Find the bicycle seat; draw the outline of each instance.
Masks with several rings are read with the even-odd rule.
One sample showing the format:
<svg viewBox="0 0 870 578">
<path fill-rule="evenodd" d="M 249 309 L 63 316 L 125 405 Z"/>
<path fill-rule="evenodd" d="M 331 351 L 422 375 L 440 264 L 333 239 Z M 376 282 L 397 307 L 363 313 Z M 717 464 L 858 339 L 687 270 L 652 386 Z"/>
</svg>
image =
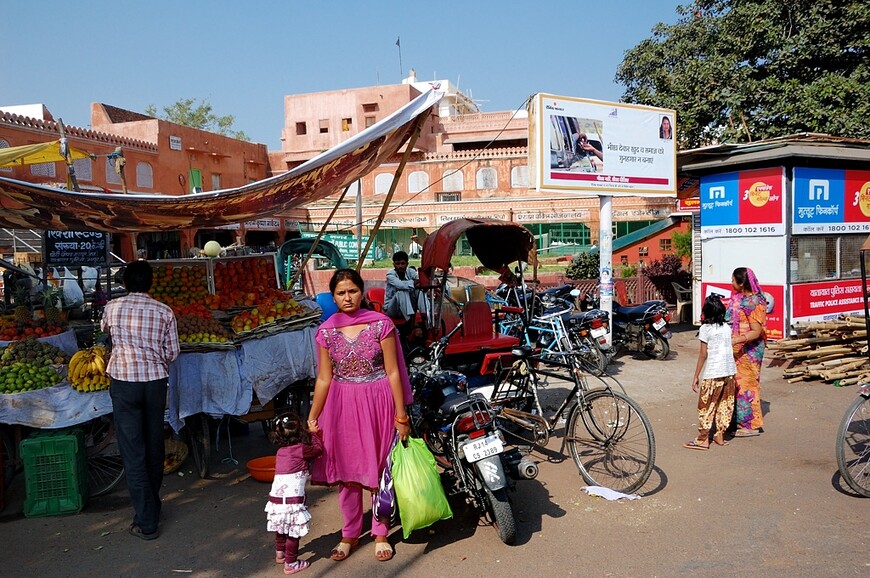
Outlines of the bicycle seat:
<svg viewBox="0 0 870 578">
<path fill-rule="evenodd" d="M 534 355 L 535 349 L 529 346 L 522 346 L 511 349 L 511 354 L 519 358 L 524 359 L 528 358 Z"/>
</svg>

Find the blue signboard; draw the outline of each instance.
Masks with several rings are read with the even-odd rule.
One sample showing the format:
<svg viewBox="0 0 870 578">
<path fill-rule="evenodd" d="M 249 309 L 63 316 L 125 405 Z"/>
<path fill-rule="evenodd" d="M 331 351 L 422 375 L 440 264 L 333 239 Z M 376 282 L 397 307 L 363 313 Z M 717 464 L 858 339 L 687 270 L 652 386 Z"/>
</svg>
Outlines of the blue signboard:
<svg viewBox="0 0 870 578">
<path fill-rule="evenodd" d="M 702 236 L 720 236 L 720 229 L 727 225 L 735 225 L 739 223 L 739 174 L 735 172 L 710 176 L 701 178 L 700 189 L 701 219 L 701 228 Z"/>
<path fill-rule="evenodd" d="M 841 170 L 795 167 L 794 172 L 794 189 L 792 217 L 792 233 L 826 233 L 846 231 L 845 220 L 845 172 Z"/>
</svg>

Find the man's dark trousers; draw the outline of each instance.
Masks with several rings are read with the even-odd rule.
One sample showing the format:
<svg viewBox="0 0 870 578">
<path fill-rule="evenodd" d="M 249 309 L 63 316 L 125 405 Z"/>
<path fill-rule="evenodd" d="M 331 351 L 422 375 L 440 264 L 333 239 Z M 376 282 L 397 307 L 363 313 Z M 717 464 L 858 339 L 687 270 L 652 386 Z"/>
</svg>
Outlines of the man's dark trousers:
<svg viewBox="0 0 870 578">
<path fill-rule="evenodd" d="M 161 506 L 159 491 L 162 483 L 165 452 L 163 428 L 168 379 L 145 382 L 129 382 L 111 379 L 110 389 L 116 433 L 134 511 L 133 523 L 139 527 L 143 533 L 150 534 L 157 531 Z"/>
</svg>

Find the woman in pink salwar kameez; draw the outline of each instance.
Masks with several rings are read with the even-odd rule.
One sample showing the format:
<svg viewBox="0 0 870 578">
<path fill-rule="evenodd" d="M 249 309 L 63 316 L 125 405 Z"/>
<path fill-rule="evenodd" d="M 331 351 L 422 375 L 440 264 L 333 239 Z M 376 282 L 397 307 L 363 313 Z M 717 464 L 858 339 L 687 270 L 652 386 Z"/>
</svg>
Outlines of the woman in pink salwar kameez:
<svg viewBox="0 0 870 578">
<path fill-rule="evenodd" d="M 339 501 L 344 521 L 341 540 L 331 552 L 332 560 L 344 560 L 358 544 L 362 532 L 363 488 L 375 493 L 396 433 L 401 440 L 408 437 L 410 429 L 406 406 L 412 402 L 411 390 L 395 328 L 390 319 L 382 314 L 360 308 L 364 292 L 364 283 L 358 272 L 343 268 L 334 274 L 329 286 L 339 310 L 321 325 L 316 334 L 319 367 L 308 423 L 311 431 L 322 431 L 324 452 L 312 463 L 312 482 L 339 486 Z M 393 551 L 387 539 L 389 523 L 373 516 L 371 531 L 375 541 L 375 557 L 381 561 L 392 559 Z"/>
</svg>

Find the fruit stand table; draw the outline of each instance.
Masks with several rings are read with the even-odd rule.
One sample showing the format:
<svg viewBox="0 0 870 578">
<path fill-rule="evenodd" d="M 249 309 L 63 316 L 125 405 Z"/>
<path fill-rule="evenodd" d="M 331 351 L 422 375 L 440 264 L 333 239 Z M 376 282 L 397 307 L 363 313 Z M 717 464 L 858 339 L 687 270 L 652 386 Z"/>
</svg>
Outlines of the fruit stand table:
<svg viewBox="0 0 870 578">
<path fill-rule="evenodd" d="M 37 340 L 41 342 L 45 342 L 53 345 L 69 355 L 71 355 L 79 349 L 77 342 L 76 334 L 74 329 L 68 329 L 67 331 L 55 335 L 37 338 Z M 14 342 L 0 340 L 0 349 L 1 349 Z"/>
</svg>

